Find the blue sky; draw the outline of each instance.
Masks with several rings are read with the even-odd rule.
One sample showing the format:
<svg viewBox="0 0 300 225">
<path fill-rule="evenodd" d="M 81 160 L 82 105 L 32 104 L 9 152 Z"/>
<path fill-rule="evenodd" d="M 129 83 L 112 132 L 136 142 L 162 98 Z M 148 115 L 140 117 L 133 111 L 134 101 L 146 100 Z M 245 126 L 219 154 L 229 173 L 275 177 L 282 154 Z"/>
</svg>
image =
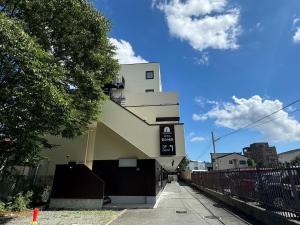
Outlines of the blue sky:
<svg viewBox="0 0 300 225">
<path fill-rule="evenodd" d="M 179 93 L 180 99 L 181 120 L 185 123 L 186 151 L 190 159 L 209 160 L 209 154 L 212 149 L 210 136 L 211 130 L 218 137 L 244 126 L 286 105 L 300 97 L 300 0 L 281 1 L 267 0 L 256 1 L 250 0 L 171 0 L 167 1 L 135 0 L 94 0 L 95 7 L 112 21 L 111 41 L 118 46 L 120 62 L 138 62 L 149 61 L 160 62 L 163 86 L 163 91 L 175 91 Z M 267 142 L 277 147 L 278 152 L 284 151 L 300 147 L 300 110 L 300 102 L 265 120 L 258 126 L 248 129 L 244 129 L 235 134 L 219 140 L 216 146 L 218 152 L 240 152 L 243 148 L 254 142 Z"/>
</svg>

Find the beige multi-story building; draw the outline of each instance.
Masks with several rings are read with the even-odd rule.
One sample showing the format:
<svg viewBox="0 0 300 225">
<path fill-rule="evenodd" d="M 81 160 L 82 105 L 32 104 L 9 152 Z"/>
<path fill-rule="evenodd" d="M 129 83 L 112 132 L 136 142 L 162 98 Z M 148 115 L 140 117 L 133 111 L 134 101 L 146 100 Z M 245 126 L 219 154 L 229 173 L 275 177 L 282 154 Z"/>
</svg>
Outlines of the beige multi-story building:
<svg viewBox="0 0 300 225">
<path fill-rule="evenodd" d="M 49 142 L 58 146 L 51 150 L 45 150 L 43 154 L 46 158 L 39 168 L 38 175 L 55 176 L 51 201 L 53 207 L 61 206 L 70 207 L 97 208 L 101 202 L 93 200 L 94 196 L 86 197 L 77 189 L 80 196 L 65 194 L 66 190 L 62 190 L 62 184 L 67 176 L 68 171 L 61 172 L 56 165 L 68 165 L 72 168 L 77 165 L 85 166 L 83 174 L 90 173 L 101 180 L 104 185 L 104 196 L 108 196 L 113 203 L 155 203 L 157 197 L 164 185 L 167 172 L 174 172 L 185 155 L 184 128 L 180 120 L 178 95 L 174 92 L 163 92 L 162 88 L 159 63 L 122 64 L 119 75 L 116 81 L 104 87 L 105 92 L 109 97 L 101 107 L 102 114 L 100 120 L 91 124 L 85 135 L 72 139 L 65 139 L 57 137 L 49 137 Z M 94 184 L 88 180 L 88 184 L 73 185 L 80 186 L 82 190 Z M 83 175 L 87 177 L 91 175 Z"/>
<path fill-rule="evenodd" d="M 243 152 L 245 156 L 254 160 L 255 160 L 256 163 L 261 164 L 264 166 L 270 166 L 278 164 L 278 159 L 277 152 L 275 146 L 269 146 L 269 144 L 267 143 L 254 143 L 247 147 L 243 148 Z"/>
</svg>

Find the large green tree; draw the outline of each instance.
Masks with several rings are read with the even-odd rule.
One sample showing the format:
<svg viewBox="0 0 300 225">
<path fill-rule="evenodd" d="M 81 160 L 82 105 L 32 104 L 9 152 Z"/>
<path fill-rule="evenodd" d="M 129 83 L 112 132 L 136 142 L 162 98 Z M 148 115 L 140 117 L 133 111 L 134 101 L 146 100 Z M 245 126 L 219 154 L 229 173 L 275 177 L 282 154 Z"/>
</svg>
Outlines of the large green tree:
<svg viewBox="0 0 300 225">
<path fill-rule="evenodd" d="M 0 0 L 0 147 L 0 173 L 10 166 L 37 162 L 42 147 L 52 147 L 44 137 L 46 134 L 59 135 L 70 138 L 83 133 L 91 121 L 98 119 L 100 111 L 101 102 L 105 97 L 101 88 L 115 77 L 118 71 L 118 62 L 113 59 L 114 53 L 114 48 L 109 41 L 110 22 L 102 15 L 86 0 Z"/>
</svg>

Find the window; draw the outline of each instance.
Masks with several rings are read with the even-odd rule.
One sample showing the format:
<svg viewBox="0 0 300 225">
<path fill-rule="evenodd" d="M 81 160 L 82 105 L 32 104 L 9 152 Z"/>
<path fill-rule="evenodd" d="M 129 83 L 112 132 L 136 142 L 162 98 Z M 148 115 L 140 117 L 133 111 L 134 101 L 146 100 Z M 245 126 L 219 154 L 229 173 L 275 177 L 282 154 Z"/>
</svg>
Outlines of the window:
<svg viewBox="0 0 300 225">
<path fill-rule="evenodd" d="M 246 163 L 246 161 L 245 160 L 241 160 L 239 161 L 240 165 L 245 165 Z"/>
<path fill-rule="evenodd" d="M 229 164 L 233 164 L 233 161 L 231 160 L 229 160 Z"/>
<path fill-rule="evenodd" d="M 146 71 L 146 79 L 154 79 L 154 71 Z"/>
<path fill-rule="evenodd" d="M 195 165 L 194 170 L 198 170 L 200 169 L 196 166 Z"/>
<path fill-rule="evenodd" d="M 154 89 L 146 89 L 145 91 L 146 93 L 150 92 L 154 92 Z"/>
</svg>

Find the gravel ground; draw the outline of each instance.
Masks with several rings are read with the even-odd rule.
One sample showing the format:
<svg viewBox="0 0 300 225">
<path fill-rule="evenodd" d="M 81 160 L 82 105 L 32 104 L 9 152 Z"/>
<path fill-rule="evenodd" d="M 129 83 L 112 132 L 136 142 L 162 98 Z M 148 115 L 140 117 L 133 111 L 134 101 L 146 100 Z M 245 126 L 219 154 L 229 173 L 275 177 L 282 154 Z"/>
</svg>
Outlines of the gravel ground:
<svg viewBox="0 0 300 225">
<path fill-rule="evenodd" d="M 104 210 L 92 210 L 90 211 L 40 211 L 38 218 L 37 224 L 40 225 L 84 225 L 96 224 L 99 225 L 106 224 L 110 221 L 118 216 L 122 211 Z M 17 218 L 9 218 L 5 217 L 0 218 L 0 224 L 13 225 L 30 225 L 32 220 L 32 216 L 22 216 Z"/>
</svg>

